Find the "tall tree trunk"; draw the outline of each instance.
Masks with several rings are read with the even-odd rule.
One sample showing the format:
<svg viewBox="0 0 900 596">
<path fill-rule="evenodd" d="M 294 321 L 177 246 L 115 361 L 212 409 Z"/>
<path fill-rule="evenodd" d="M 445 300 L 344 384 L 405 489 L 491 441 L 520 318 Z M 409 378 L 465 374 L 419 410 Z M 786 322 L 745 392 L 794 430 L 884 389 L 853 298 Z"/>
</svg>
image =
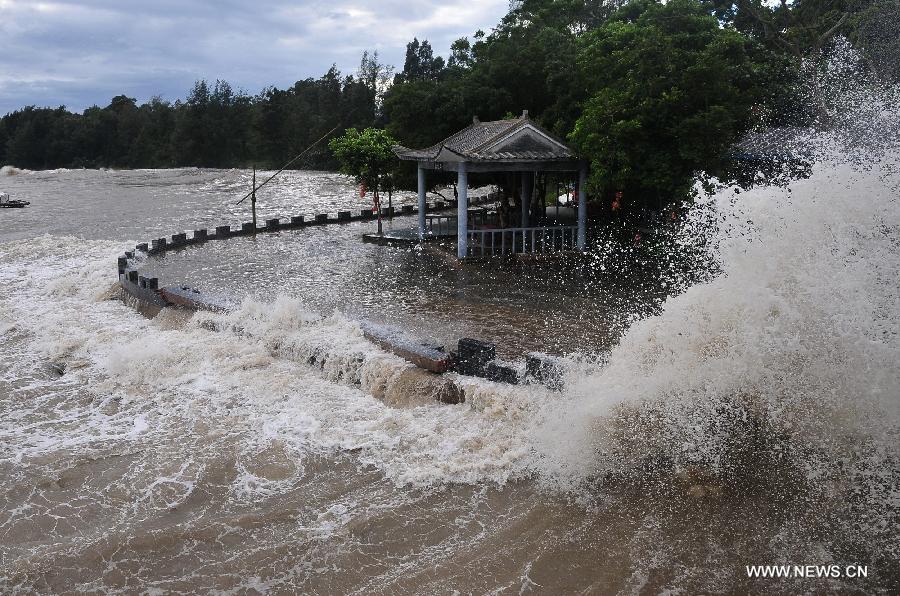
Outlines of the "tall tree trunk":
<svg viewBox="0 0 900 596">
<path fill-rule="evenodd" d="M 392 199 L 392 189 L 390 185 L 389 185 L 387 190 L 388 194 L 389 202 L 389 219 L 391 219 L 391 221 L 393 216 Z"/>
</svg>

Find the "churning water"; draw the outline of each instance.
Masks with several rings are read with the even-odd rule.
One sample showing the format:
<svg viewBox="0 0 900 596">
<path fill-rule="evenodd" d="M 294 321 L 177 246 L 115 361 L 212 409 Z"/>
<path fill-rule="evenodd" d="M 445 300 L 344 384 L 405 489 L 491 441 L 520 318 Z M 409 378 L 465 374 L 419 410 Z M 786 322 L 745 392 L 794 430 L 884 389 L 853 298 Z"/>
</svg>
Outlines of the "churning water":
<svg viewBox="0 0 900 596">
<path fill-rule="evenodd" d="M 116 256 L 133 241 L 228 220 L 221 207 L 243 187 L 247 172 L 20 172 L 0 178 L 6 191 L 33 202 L 29 209 L 0 214 L 0 587 L 5 592 L 73 592 L 552 593 L 896 591 L 900 585 L 898 534 L 900 519 L 900 283 L 900 179 L 896 103 L 869 100 L 840 107 L 849 123 L 809 140 L 820 150 L 809 178 L 745 191 L 724 187 L 688 214 L 684 234 L 702 226 L 715 253 L 717 275 L 684 290 L 669 280 L 671 296 L 658 309 L 659 286 L 642 293 L 646 308 L 612 302 L 614 281 L 571 282 L 562 292 L 510 290 L 511 304 L 489 290 L 511 284 L 515 273 L 472 270 L 448 274 L 419 252 L 360 245 L 355 225 L 227 243 L 219 265 L 216 242 L 153 266 L 243 295 L 256 286 L 235 313 L 144 318 L 111 298 Z M 508 341 L 527 334 L 516 349 L 540 347 L 539 312 L 563 312 L 582 324 L 545 326 L 551 352 L 582 352 L 563 393 L 465 380 L 466 403 L 454 406 L 434 403 L 428 378 L 363 339 L 356 319 L 386 311 L 381 292 L 395 297 L 390 323 L 440 337 L 450 305 L 475 303 L 450 335 L 480 326 Z M 269 203 L 274 216 L 354 205 L 353 189 L 340 176 L 295 172 Z M 749 579 L 745 566 L 766 564 L 867 565 L 869 578 Z M 366 271 L 379 267 L 404 283 L 380 282 L 362 289 Z M 286 273 L 293 245 L 299 274 L 265 282 L 268 267 Z M 322 367 L 307 362 L 324 345 L 329 357 Z M 609 258 L 599 248 L 592 261 L 606 270 Z M 549 296 L 579 297 L 559 306 Z"/>
</svg>

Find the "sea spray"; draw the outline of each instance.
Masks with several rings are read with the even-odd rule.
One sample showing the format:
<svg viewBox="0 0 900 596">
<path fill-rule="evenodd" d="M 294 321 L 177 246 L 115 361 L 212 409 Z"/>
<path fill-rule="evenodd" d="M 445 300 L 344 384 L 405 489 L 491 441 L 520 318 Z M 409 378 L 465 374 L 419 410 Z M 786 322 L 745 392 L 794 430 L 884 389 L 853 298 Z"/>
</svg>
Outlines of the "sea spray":
<svg viewBox="0 0 900 596">
<path fill-rule="evenodd" d="M 601 498 L 615 493 L 615 486 L 660 483 L 662 495 L 718 498 L 750 508 L 778 506 L 772 529 L 792 538 L 772 546 L 777 557 L 805 560 L 823 551 L 838 560 L 875 560 L 885 575 L 899 556 L 896 539 L 900 485 L 900 298 L 896 276 L 900 268 L 900 144 L 896 88 L 873 94 L 874 87 L 867 83 L 866 91 L 832 98 L 840 113 L 826 119 L 830 129 L 814 129 L 805 139 L 815 142 L 816 160 L 807 177 L 782 186 L 725 187 L 709 199 L 721 220 L 710 232 L 721 274 L 665 301 L 660 314 L 634 324 L 608 356 L 601 371 L 569 384 L 563 406 L 551 408 L 533 435 L 535 471 L 545 483 Z"/>
</svg>

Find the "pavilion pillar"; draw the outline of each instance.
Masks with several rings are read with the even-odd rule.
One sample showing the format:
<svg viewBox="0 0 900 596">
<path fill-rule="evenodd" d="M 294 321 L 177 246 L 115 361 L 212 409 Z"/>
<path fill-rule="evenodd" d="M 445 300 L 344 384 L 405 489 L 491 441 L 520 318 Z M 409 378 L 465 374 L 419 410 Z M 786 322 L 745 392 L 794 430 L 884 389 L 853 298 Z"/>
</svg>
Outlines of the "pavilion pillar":
<svg viewBox="0 0 900 596">
<path fill-rule="evenodd" d="M 530 210 L 534 183 L 534 176 L 532 172 L 523 172 L 521 182 L 522 186 L 521 191 L 521 228 L 529 227 Z"/>
<path fill-rule="evenodd" d="M 425 236 L 426 208 L 426 192 L 425 169 L 422 165 L 419 165 L 417 171 L 418 193 L 418 236 L 420 241 L 423 241 Z"/>
<path fill-rule="evenodd" d="M 587 164 L 582 164 L 579 170 L 578 192 L 577 247 L 578 251 L 584 251 L 586 244 L 586 197 L 587 171 Z"/>
<path fill-rule="evenodd" d="M 468 206 L 467 187 L 468 181 L 466 163 L 460 161 L 458 169 L 458 180 L 457 184 L 458 194 L 457 214 L 458 224 L 457 234 L 458 254 L 458 258 L 463 259 L 467 257 L 467 252 L 468 228 L 467 230 Z"/>
</svg>

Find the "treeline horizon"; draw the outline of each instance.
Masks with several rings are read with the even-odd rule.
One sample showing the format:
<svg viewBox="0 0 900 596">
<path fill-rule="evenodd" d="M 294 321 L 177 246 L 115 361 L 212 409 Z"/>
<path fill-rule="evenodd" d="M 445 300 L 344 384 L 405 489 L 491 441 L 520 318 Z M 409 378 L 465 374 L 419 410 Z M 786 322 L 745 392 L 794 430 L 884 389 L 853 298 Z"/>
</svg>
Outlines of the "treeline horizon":
<svg viewBox="0 0 900 596">
<path fill-rule="evenodd" d="M 321 78 L 300 80 L 286 90 L 269 86 L 256 95 L 234 90 L 228 81 L 198 79 L 185 98 L 169 102 L 157 96 L 139 105 L 134 98 L 118 94 L 106 107 L 92 106 L 80 113 L 68 111 L 65 106 L 54 108 L 25 107 L 0 118 L 0 163 L 31 169 L 72 168 L 91 168 L 248 167 L 255 164 L 263 169 L 280 166 L 335 127 L 372 126 L 375 120 L 372 90 L 352 75 L 344 77 L 333 65 Z M 299 166 L 330 167 L 334 164 L 323 145 Z"/>
<path fill-rule="evenodd" d="M 635 0 L 628 2 L 593 0 L 528 0 L 512 3 L 508 14 L 488 33 L 481 31 L 453 42 L 446 59 L 436 54 L 427 40 L 410 41 L 402 69 L 381 63 L 377 53 L 364 52 L 357 73 L 343 74 L 334 65 L 321 77 L 304 79 L 285 89 L 269 86 L 253 96 L 224 81 L 198 80 L 185 98 L 171 102 L 155 97 L 139 105 L 134 98 L 119 94 L 105 107 L 93 106 L 78 114 L 59 108 L 24 107 L 0 118 L 0 163 L 31 169 L 61 168 L 279 167 L 331 130 L 336 136 L 350 128 L 381 127 L 407 147 L 425 147 L 468 125 L 476 115 L 483 121 L 517 116 L 524 110 L 592 162 L 591 184 L 606 193 L 615 189 L 650 195 L 683 194 L 697 168 L 716 174 L 723 171 L 726 150 L 752 126 L 803 122 L 811 110 L 794 93 L 803 61 L 820 54 L 837 35 L 846 36 L 863 55 L 869 68 L 888 80 L 900 81 L 900 65 L 889 57 L 898 50 L 899 0 L 812 0 L 769 6 L 757 0 Z M 334 159 L 324 141 L 292 167 L 336 169 Z"/>
</svg>

